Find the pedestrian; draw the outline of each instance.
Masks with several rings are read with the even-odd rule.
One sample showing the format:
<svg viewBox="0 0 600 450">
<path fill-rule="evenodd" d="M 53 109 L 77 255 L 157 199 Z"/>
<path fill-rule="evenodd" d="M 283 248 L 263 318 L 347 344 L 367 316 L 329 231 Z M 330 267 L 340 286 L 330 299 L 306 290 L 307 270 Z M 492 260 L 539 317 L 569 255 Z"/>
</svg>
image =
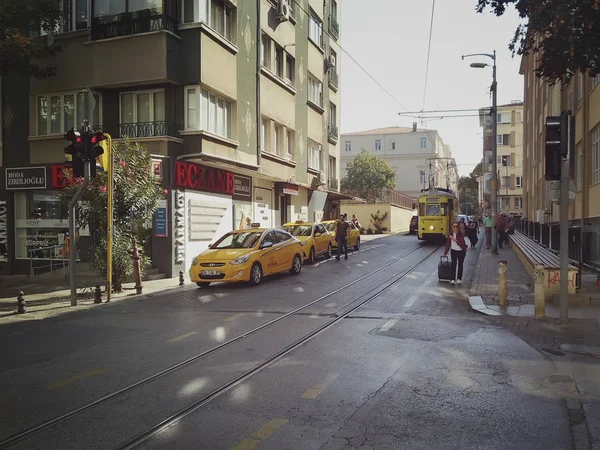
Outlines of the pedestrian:
<svg viewBox="0 0 600 450">
<path fill-rule="evenodd" d="M 485 232 L 486 246 L 487 249 L 490 249 L 491 244 L 492 230 L 493 222 L 491 218 L 490 213 L 488 212 L 483 219 L 483 224 L 485 228 Z"/>
<path fill-rule="evenodd" d="M 477 231 L 476 229 L 476 225 L 473 221 L 469 221 L 467 225 L 467 237 L 468 237 L 471 244 L 471 248 L 475 248 L 476 245 L 478 241 Z"/>
<path fill-rule="evenodd" d="M 500 214 L 497 218 L 496 223 L 496 231 L 498 235 L 498 248 L 502 248 L 504 243 L 506 239 L 506 218 L 504 214 Z"/>
<path fill-rule="evenodd" d="M 349 259 L 348 258 L 348 250 L 347 246 L 350 227 L 348 222 L 346 222 L 346 215 L 341 215 L 336 228 L 336 233 L 335 237 L 337 244 L 337 253 L 336 260 L 339 261 L 343 249 L 345 256 L 345 260 Z"/>
<path fill-rule="evenodd" d="M 466 255 L 467 247 L 464 234 L 460 232 L 459 223 L 455 222 L 452 227 L 452 231 L 449 235 L 445 247 L 444 256 L 447 256 L 449 250 L 451 254 L 452 272 L 453 279 L 449 282 L 454 285 L 462 283 L 463 269 L 464 260 Z M 457 265 L 458 267 L 458 277 L 457 274 Z"/>
<path fill-rule="evenodd" d="M 459 231 L 464 235 L 466 235 L 466 226 L 465 219 L 466 218 L 462 217 L 459 222 Z"/>
<path fill-rule="evenodd" d="M 352 222 L 359 230 L 361 227 L 359 221 L 356 215 L 354 213 L 352 216 Z"/>
</svg>

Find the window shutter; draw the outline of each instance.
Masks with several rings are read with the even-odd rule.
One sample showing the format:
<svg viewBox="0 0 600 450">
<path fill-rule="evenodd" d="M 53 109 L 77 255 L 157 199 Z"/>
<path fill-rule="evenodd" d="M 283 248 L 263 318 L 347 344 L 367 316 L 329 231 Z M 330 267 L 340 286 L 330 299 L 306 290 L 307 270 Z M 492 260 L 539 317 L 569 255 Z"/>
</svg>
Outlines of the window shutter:
<svg viewBox="0 0 600 450">
<path fill-rule="evenodd" d="M 512 131 L 510 137 L 510 144 L 513 149 L 515 147 L 516 133 L 516 132 Z"/>
<path fill-rule="evenodd" d="M 515 126 L 516 122 L 516 111 L 514 110 L 512 110 L 511 115 L 511 125 L 514 126 Z"/>
</svg>

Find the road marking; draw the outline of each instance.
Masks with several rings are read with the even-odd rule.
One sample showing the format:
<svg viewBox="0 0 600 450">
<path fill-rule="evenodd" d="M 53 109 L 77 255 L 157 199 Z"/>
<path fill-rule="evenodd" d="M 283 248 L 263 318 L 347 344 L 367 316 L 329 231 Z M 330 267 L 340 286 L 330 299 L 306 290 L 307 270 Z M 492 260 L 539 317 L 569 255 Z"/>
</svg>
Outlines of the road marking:
<svg viewBox="0 0 600 450">
<path fill-rule="evenodd" d="M 338 374 L 329 374 L 323 382 L 316 384 L 304 392 L 301 396 L 301 398 L 308 399 L 316 399 L 317 396 L 321 394 L 323 390 L 339 376 Z"/>
<path fill-rule="evenodd" d="M 177 337 L 172 338 L 168 340 L 167 339 L 167 343 L 172 343 L 177 342 L 186 338 L 194 335 L 198 333 L 194 331 L 195 332 L 190 332 Z"/>
<path fill-rule="evenodd" d="M 404 307 L 409 308 L 412 306 L 417 299 L 417 297 L 418 296 L 414 295 L 410 297 L 409 297 L 404 306 Z"/>
<path fill-rule="evenodd" d="M 275 418 L 270 421 L 264 425 L 254 433 L 253 433 L 252 437 L 244 439 L 235 446 L 234 446 L 232 450 L 252 450 L 256 448 L 261 442 L 263 440 L 269 437 L 281 426 L 287 423 L 289 421 L 287 419 L 279 418 Z"/>
<path fill-rule="evenodd" d="M 100 368 L 95 369 L 75 375 L 71 377 L 57 382 L 47 387 L 48 390 L 52 390 L 63 387 L 74 382 L 96 375 L 98 375 L 106 371 L 106 369 Z"/>
<path fill-rule="evenodd" d="M 239 313 L 235 314 L 226 318 L 225 320 L 226 322 L 230 322 L 235 320 L 241 317 L 246 315 L 246 313 Z"/>
<path fill-rule="evenodd" d="M 380 329 L 380 331 L 386 332 L 390 330 L 397 322 L 397 319 L 389 319 Z"/>
</svg>

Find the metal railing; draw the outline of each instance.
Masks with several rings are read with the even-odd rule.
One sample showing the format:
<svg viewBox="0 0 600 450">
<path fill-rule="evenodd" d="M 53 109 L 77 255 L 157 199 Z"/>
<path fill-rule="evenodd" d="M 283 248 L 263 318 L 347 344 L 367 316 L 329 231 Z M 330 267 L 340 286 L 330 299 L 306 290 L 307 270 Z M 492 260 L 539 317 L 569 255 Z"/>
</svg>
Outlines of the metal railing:
<svg viewBox="0 0 600 450">
<path fill-rule="evenodd" d="M 328 71 L 328 73 L 329 87 L 335 91 L 337 91 L 339 84 L 339 77 L 335 67 L 330 67 Z"/>
<path fill-rule="evenodd" d="M 392 190 L 384 190 L 382 193 L 384 202 L 392 204 L 412 210 L 413 208 L 413 204 L 418 202 L 417 198 L 410 197 L 400 192 Z"/>
<path fill-rule="evenodd" d="M 67 277 L 66 267 L 68 264 L 63 250 L 62 257 L 57 258 L 54 254 L 56 249 L 64 249 L 64 245 L 55 245 L 57 246 L 43 247 L 28 250 L 30 263 L 30 275 L 31 279 L 35 279 L 35 270 L 49 268 L 50 272 L 54 272 L 55 262 L 58 263 L 58 269 L 63 268 L 64 278 L 66 281 Z M 34 260 L 41 260 L 44 262 L 49 259 L 49 264 L 45 264 L 34 266 Z"/>
<path fill-rule="evenodd" d="M 330 14 L 329 19 L 329 33 L 332 38 L 337 41 L 339 38 L 339 24 L 336 17 L 334 15 Z"/>
<path fill-rule="evenodd" d="M 338 133 L 338 128 L 335 124 L 329 123 L 328 126 L 328 138 L 330 142 L 337 143 L 338 139 L 339 131 Z"/>
<path fill-rule="evenodd" d="M 163 30 L 178 34 L 177 19 L 165 14 L 157 15 L 152 15 L 153 10 L 144 10 L 133 13 L 125 13 L 104 17 L 94 18 L 92 24 L 92 40 L 99 40 Z"/>
<path fill-rule="evenodd" d="M 120 137 L 129 137 L 133 138 L 161 136 L 175 136 L 177 127 L 173 124 L 165 121 L 157 121 L 153 122 L 123 123 L 119 125 L 119 131 Z"/>
<path fill-rule="evenodd" d="M 334 178 L 329 178 L 328 181 L 328 190 L 333 191 L 339 191 L 339 180 Z"/>
</svg>

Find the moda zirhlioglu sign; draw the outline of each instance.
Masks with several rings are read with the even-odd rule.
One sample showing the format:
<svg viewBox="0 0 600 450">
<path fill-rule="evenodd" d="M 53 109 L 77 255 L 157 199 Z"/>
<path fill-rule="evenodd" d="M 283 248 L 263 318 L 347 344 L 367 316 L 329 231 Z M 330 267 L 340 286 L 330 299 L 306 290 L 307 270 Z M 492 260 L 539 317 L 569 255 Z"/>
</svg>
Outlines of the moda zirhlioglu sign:
<svg viewBox="0 0 600 450">
<path fill-rule="evenodd" d="M 36 167 L 6 168 L 5 173 L 6 190 L 15 190 L 38 189 L 46 189 L 46 166 L 38 166 Z"/>
</svg>

